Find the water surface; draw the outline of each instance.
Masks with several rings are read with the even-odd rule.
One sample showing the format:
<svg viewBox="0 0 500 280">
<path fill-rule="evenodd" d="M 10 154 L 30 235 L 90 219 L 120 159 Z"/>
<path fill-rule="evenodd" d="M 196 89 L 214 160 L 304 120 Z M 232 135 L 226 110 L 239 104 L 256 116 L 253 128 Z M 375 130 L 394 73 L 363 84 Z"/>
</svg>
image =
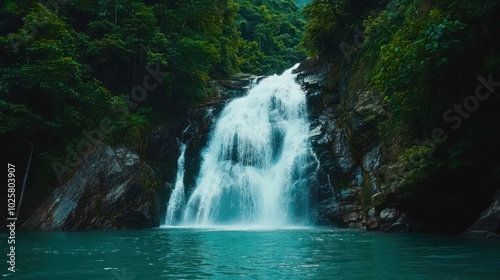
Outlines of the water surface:
<svg viewBox="0 0 500 280">
<path fill-rule="evenodd" d="M 370 233 L 323 228 L 293 228 L 282 230 L 270 230 L 243 228 L 219 228 L 207 229 L 185 228 L 158 228 L 160 229 L 92 232 L 19 232 L 17 238 L 17 272 L 12 275 L 5 274 L 8 265 L 4 262 L 3 279 L 71 279 L 115 279 L 119 280 L 144 279 L 243 279 L 404 279 L 500 279 L 500 240 L 480 240 L 443 236 L 409 235 Z"/>
</svg>

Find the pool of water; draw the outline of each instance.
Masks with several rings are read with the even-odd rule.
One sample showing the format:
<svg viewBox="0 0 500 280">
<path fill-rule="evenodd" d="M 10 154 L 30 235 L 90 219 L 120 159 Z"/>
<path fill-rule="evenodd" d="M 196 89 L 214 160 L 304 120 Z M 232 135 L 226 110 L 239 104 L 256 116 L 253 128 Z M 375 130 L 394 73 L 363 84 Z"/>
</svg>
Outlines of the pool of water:
<svg viewBox="0 0 500 280">
<path fill-rule="evenodd" d="M 7 270 L 8 264 L 4 261 L 2 274 L 4 279 L 62 279 L 66 280 L 91 279 L 121 280 L 156 279 L 237 279 L 241 278 L 256 279 L 461 279 L 500 279 L 500 240 L 481 240 L 444 236 L 412 235 L 371 233 L 324 228 L 295 228 L 276 230 L 241 228 L 217 228 L 207 229 L 185 228 L 158 228 L 160 229 L 88 232 L 18 232 L 16 242 L 16 273 L 9 274 Z M 5 245 L 6 236 L 2 234 L 1 243 Z"/>
</svg>

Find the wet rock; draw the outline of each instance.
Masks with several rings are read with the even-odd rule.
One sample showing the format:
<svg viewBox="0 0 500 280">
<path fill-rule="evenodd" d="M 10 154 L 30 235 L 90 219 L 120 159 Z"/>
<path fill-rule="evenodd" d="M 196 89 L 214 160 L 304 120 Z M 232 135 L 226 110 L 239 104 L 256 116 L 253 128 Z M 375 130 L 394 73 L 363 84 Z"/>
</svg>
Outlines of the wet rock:
<svg viewBox="0 0 500 280">
<path fill-rule="evenodd" d="M 330 68 L 330 64 L 326 63 L 322 60 L 318 58 L 309 58 L 300 64 L 300 66 L 295 71 L 297 74 L 297 81 L 302 87 L 306 94 L 308 105 L 308 109 L 314 119 L 323 112 L 322 111 L 329 107 L 333 107 L 340 100 L 338 94 L 325 90 L 325 79 Z"/>
<path fill-rule="evenodd" d="M 251 88 L 252 84 L 257 82 L 264 78 L 264 76 L 257 76 L 249 74 L 240 73 L 232 76 L 227 80 L 219 80 L 211 82 L 213 88 L 215 88 L 218 93 L 218 98 L 222 100 L 230 99 L 240 97 L 246 95 L 249 89 Z"/>
<path fill-rule="evenodd" d="M 385 232 L 408 232 L 408 221 L 406 213 L 402 212 L 395 208 L 386 208 L 381 211 L 378 216 L 378 220 L 380 224 L 378 229 Z"/>
<path fill-rule="evenodd" d="M 333 134 L 334 132 L 334 140 L 333 145 L 334 149 L 334 155 L 337 161 L 337 163 L 343 173 L 349 173 L 352 169 L 354 165 L 354 161 L 351 153 L 345 129 L 336 126 L 334 121 L 331 121 L 335 128 Z"/>
<path fill-rule="evenodd" d="M 473 225 L 468 228 L 464 234 L 465 236 L 474 237 L 498 237 L 500 234 L 500 191 L 498 191 L 493 201 L 488 209 L 483 212 Z"/>
<path fill-rule="evenodd" d="M 375 208 L 371 208 L 368 212 L 367 215 L 366 226 L 367 230 L 371 231 L 378 230 L 380 226 L 380 223 L 378 218 L 379 212 L 378 214 Z"/>
<path fill-rule="evenodd" d="M 298 82 L 304 86 L 307 90 L 313 89 L 317 89 L 321 90 L 323 88 L 325 79 L 329 68 L 328 64 L 324 63 L 324 61 L 316 57 L 309 57 L 299 65 L 299 67 L 293 72 L 298 73 L 297 78 Z M 311 91 L 312 94 L 315 91 Z"/>
<path fill-rule="evenodd" d="M 316 200 L 321 201 L 332 197 L 333 195 L 334 182 L 332 182 L 332 177 L 335 177 L 337 172 L 337 164 L 331 150 L 333 140 L 335 127 L 331 120 L 334 114 L 333 109 L 328 109 L 311 121 L 311 126 L 310 133 L 313 149 L 320 164 L 317 174 L 317 182 L 315 190 L 313 190 L 317 196 Z"/>
<path fill-rule="evenodd" d="M 346 189 L 340 191 L 338 196 L 340 201 L 346 201 L 355 202 L 359 195 L 359 191 L 355 189 Z"/>
<path fill-rule="evenodd" d="M 148 159 L 152 161 L 159 162 L 165 161 L 173 157 L 171 156 L 177 154 L 178 148 L 177 150 L 178 144 L 177 143 L 178 139 L 176 136 L 180 134 L 182 124 L 177 126 L 169 126 L 157 127 L 150 131 L 146 136 L 146 141 L 145 154 Z"/>
<path fill-rule="evenodd" d="M 383 210 L 382 210 L 379 215 L 381 221 L 386 222 L 394 219 L 397 215 L 397 210 L 394 208 L 387 208 Z"/>
<path fill-rule="evenodd" d="M 158 226 L 160 222 L 159 214 L 161 210 L 159 196 L 161 192 L 160 181 L 150 166 L 140 161 L 138 155 L 123 147 L 114 149 L 105 145 L 100 145 L 90 155 L 86 157 L 79 169 L 69 181 L 56 189 L 24 224 L 23 228 L 29 230 L 77 230 L 100 229 L 145 228 Z"/>
<path fill-rule="evenodd" d="M 311 120 L 310 131 L 310 135 L 313 145 L 319 146 L 320 145 L 330 145 L 334 140 L 333 136 L 335 129 L 335 124 L 331 121 L 334 119 L 335 115 L 333 108 L 329 108 L 324 111 L 319 115 L 315 118 Z"/>
<path fill-rule="evenodd" d="M 351 141 L 351 146 L 360 154 L 367 152 L 366 149 L 372 147 L 377 144 L 377 125 L 387 118 L 387 113 L 383 106 L 382 98 L 376 92 L 369 91 L 350 93 L 343 101 L 341 110 L 346 121 L 347 125 L 348 137 Z"/>
<path fill-rule="evenodd" d="M 370 173 L 370 175 L 373 179 L 375 176 L 375 172 L 379 171 L 380 165 L 380 146 L 376 146 L 367 153 L 366 154 L 363 159 L 363 167 L 366 172 Z M 378 188 L 375 184 L 372 189 L 372 191 L 376 191 Z"/>
<path fill-rule="evenodd" d="M 351 182 L 351 186 L 353 186 L 357 188 L 361 188 L 363 183 L 363 177 L 362 170 L 360 166 L 357 166 L 351 173 L 352 178 Z"/>
<path fill-rule="evenodd" d="M 341 208 L 342 219 L 344 223 L 349 224 L 357 222 L 361 222 L 363 218 L 363 213 L 362 209 L 359 205 L 355 204 L 345 204 L 347 205 L 342 205 Z"/>
<path fill-rule="evenodd" d="M 340 206 L 334 198 L 330 198 L 330 199 L 324 201 L 317 207 L 318 211 L 316 220 L 316 224 L 323 225 L 329 225 L 342 223 L 341 222 L 340 214 L 341 212 Z"/>
<path fill-rule="evenodd" d="M 207 146 L 211 129 L 215 123 L 217 117 L 222 110 L 225 104 L 224 102 L 217 102 L 207 106 L 203 106 L 187 113 L 191 123 L 184 134 L 185 142 L 187 144 L 185 156 L 185 166 L 184 183 L 187 190 L 194 188 L 196 184 L 196 179 L 200 170 L 202 159 L 202 151 Z M 191 127 L 196 127 L 196 130 L 189 131 Z M 190 133 L 186 138 L 186 134 Z"/>
<path fill-rule="evenodd" d="M 357 228 L 362 228 L 364 223 L 365 216 L 361 208 L 358 204 L 354 203 L 337 202 L 335 199 L 331 199 L 320 203 L 317 223 L 325 225 L 334 224 L 344 227 Z"/>
<path fill-rule="evenodd" d="M 386 226 L 382 227 L 382 230 L 385 232 L 408 232 L 408 228 L 409 226 L 407 216 L 405 213 L 401 213 L 397 220 L 391 224 Z"/>
<path fill-rule="evenodd" d="M 341 92 L 327 89 L 325 85 L 325 79 L 332 66 L 316 58 L 309 58 L 297 68 L 297 81 L 306 93 L 311 122 L 310 132 L 313 149 L 319 161 L 319 169 L 317 173 L 317 183 L 313 190 L 318 207 L 318 218 L 321 223 L 332 223 L 338 225 L 359 227 L 364 214 L 359 203 L 360 188 L 362 184 L 362 175 L 360 166 L 356 162 L 351 152 L 347 130 L 340 125 L 339 116 L 337 108 L 340 102 Z M 339 192 L 335 193 L 336 188 Z"/>
</svg>

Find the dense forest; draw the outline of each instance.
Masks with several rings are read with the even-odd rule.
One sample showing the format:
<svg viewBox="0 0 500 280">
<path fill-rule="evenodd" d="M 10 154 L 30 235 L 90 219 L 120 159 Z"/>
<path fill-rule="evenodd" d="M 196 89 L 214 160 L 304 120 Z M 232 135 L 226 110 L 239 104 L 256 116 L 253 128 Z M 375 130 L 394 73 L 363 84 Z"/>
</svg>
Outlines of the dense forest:
<svg viewBox="0 0 500 280">
<path fill-rule="evenodd" d="M 141 154 L 144 144 L 144 135 L 154 126 L 171 123 L 189 109 L 212 101 L 217 97 L 210 81 L 229 78 L 239 72 L 266 75 L 279 73 L 307 57 L 314 57 L 323 63 L 332 65 L 324 83 L 325 90 L 334 93 L 341 91 L 356 94 L 366 91 L 382 100 L 386 119 L 364 120 L 376 124 L 376 133 L 370 136 L 381 142 L 383 162 L 393 164 L 380 174 L 380 181 L 398 184 L 398 195 L 412 199 L 405 207 L 418 208 L 415 204 L 423 203 L 430 192 L 446 195 L 452 192 L 458 193 L 458 201 L 450 201 L 453 210 L 470 198 L 466 207 L 445 217 L 457 219 L 457 233 L 472 222 L 488 203 L 500 184 L 500 131 L 496 120 L 500 118 L 498 88 L 500 77 L 500 1 L 391 0 L 320 0 L 304 1 L 282 0 L 144 0 L 70 0 L 66 1 L 4 0 L 0 9 L 0 140 L 9 144 L 1 158 L 11 159 L 23 171 L 32 148 L 34 153 L 31 179 L 35 189 L 44 191 L 49 186 L 65 180 L 99 140 L 111 145 L 124 144 Z M 361 199 L 366 211 L 373 207 L 373 199 L 365 187 Z M 349 138 L 352 149 L 365 152 L 364 139 Z M 339 111 L 341 125 L 348 123 L 347 112 Z"/>
<path fill-rule="evenodd" d="M 370 115 L 363 122 L 374 124 L 377 131 L 369 136 L 370 140 L 350 136 L 349 140 L 354 149 L 366 152 L 367 143 L 380 142 L 383 167 L 377 177 L 382 186 L 382 201 L 375 201 L 368 185 L 364 186 L 361 200 L 366 212 L 378 203 L 395 205 L 424 220 L 424 227 L 432 231 L 460 233 L 464 231 L 490 203 L 493 196 L 500 186 L 500 156 L 498 120 L 500 116 L 498 88 L 500 76 L 500 0 L 476 1 L 415 0 L 370 1 L 315 0 L 303 10 L 307 25 L 302 43 L 309 56 L 319 55 L 322 61 L 331 61 L 333 65 L 325 82 L 331 93 L 342 91 L 359 97 L 365 92 L 383 101 L 383 118 Z M 349 127 L 351 112 L 343 111 L 339 118 L 345 127 Z"/>
<path fill-rule="evenodd" d="M 305 53 L 297 47 L 301 39 L 305 23 L 296 4 L 291 0 L 270 0 L 256 1 L 244 0 L 134 1 L 125 0 L 65 1 L 7 0 L 2 2 L 0 12 L 0 133 L 3 143 L 12 143 L 6 151 L 6 158 L 15 159 L 19 167 L 25 166 L 32 146 L 35 152 L 34 163 L 35 185 L 43 188 L 57 176 L 61 180 L 64 175 L 69 175 L 89 147 L 79 146 L 83 139 L 91 139 L 93 143 L 101 140 L 111 144 L 124 143 L 132 149 L 140 150 L 144 133 L 153 125 L 168 122 L 188 108 L 207 102 L 215 97 L 209 80 L 224 78 L 238 72 L 266 75 L 280 72 L 305 58 Z"/>
</svg>

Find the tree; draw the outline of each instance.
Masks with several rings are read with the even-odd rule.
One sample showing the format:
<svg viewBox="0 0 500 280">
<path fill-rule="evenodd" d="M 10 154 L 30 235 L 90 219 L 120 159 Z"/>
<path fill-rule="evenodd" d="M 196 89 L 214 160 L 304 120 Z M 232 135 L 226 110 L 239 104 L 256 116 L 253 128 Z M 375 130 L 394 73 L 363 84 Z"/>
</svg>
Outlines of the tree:
<svg viewBox="0 0 500 280">
<path fill-rule="evenodd" d="M 259 1 L 239 0 L 240 10 L 236 22 L 244 40 L 247 42 L 243 44 L 244 53 L 251 49 L 253 44 L 257 44 L 258 54 L 248 54 L 242 55 L 252 60 L 258 59 L 258 67 L 252 66 L 257 64 L 244 62 L 240 65 L 243 71 L 261 74 L 272 74 L 282 71 L 305 58 L 304 54 L 297 47 L 302 37 L 302 30 L 305 24 L 299 13 L 299 9 L 293 1 L 287 0 L 273 0 Z"/>
<path fill-rule="evenodd" d="M 324 54 L 330 53 L 335 49 L 339 42 L 340 32 L 339 33 L 340 19 L 340 14 L 345 4 L 343 0 L 314 0 L 303 9 L 303 14 L 307 21 L 303 39 L 301 45 L 308 50 L 309 55 Z"/>
</svg>

